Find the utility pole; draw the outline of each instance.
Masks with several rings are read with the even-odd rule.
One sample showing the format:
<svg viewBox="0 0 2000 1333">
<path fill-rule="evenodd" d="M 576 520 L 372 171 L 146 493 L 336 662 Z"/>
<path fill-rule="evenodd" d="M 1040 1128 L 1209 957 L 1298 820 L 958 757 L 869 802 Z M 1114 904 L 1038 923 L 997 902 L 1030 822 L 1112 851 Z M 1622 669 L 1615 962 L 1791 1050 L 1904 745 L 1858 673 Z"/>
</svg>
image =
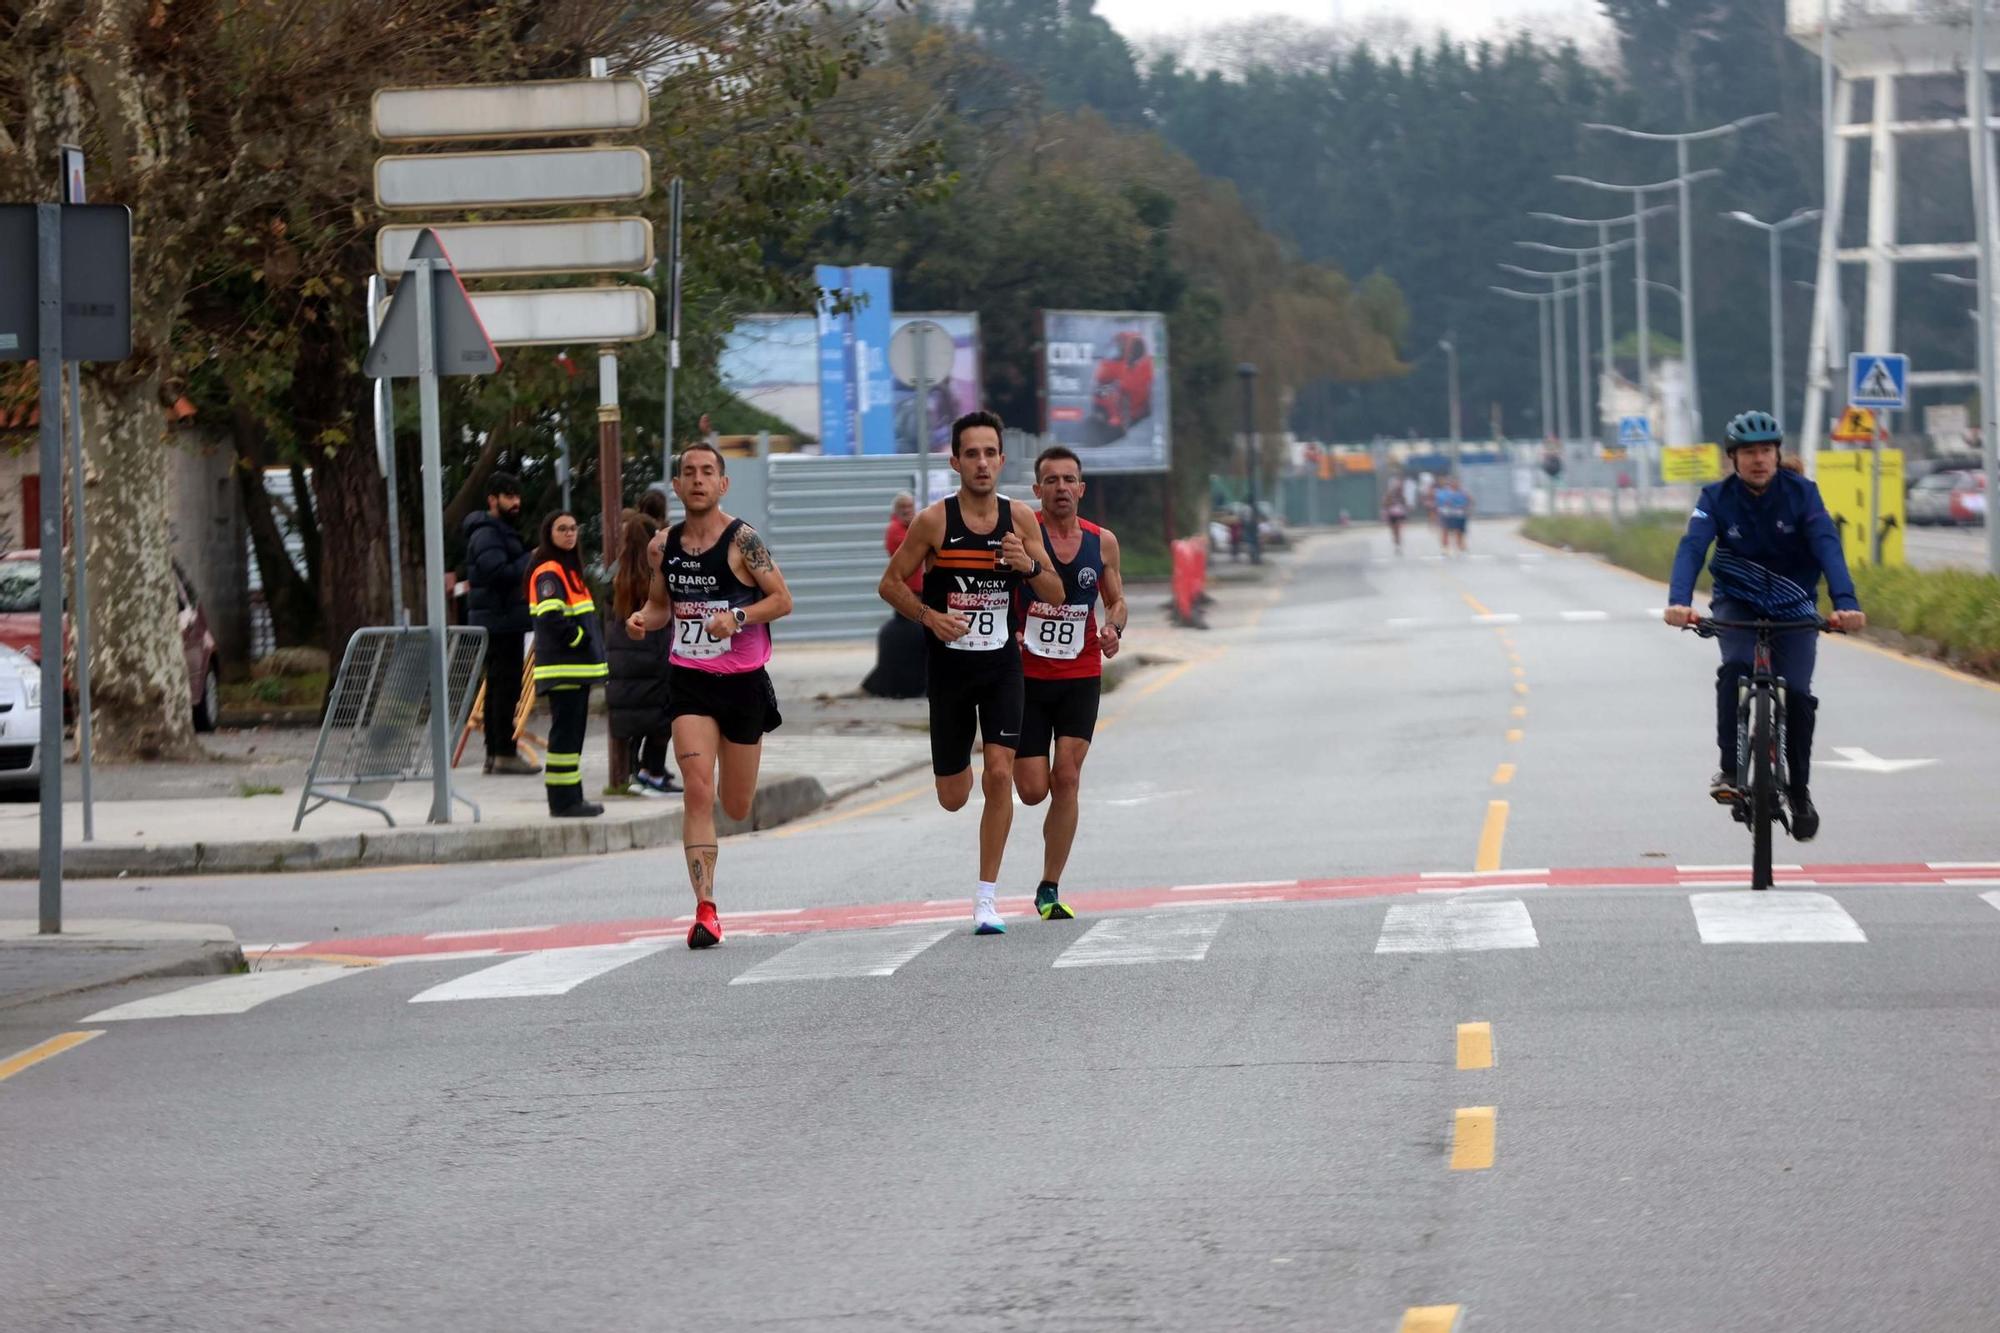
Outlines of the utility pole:
<svg viewBox="0 0 2000 1333">
<path fill-rule="evenodd" d="M 1439 347 L 1447 353 L 1448 368 L 1449 424 L 1452 464 L 1455 474 L 1461 467 L 1462 443 L 1458 356 L 1454 332 L 1446 339 L 1440 340 Z"/>
<path fill-rule="evenodd" d="M 1985 20 L 1988 0 L 1972 0 L 1972 62 L 1968 75 L 1977 259 L 1976 263 L 1980 424 L 1987 502 L 1985 527 L 1990 571 L 2000 575 L 2000 402 L 1999 348 L 1995 348 L 1995 312 L 1993 286 L 1995 281 L 1994 188 Z"/>
<path fill-rule="evenodd" d="M 1246 533 L 1251 564 L 1261 564 L 1261 517 L 1258 498 L 1258 477 L 1261 461 L 1255 425 L 1255 382 L 1258 372 L 1254 363 L 1239 363 L 1237 370 L 1242 386 L 1242 420 L 1246 451 L 1247 492 L 1249 512 Z"/>
<path fill-rule="evenodd" d="M 1516 246 L 1541 252 L 1573 256 L 1576 262 L 1575 277 L 1577 286 L 1579 330 L 1578 357 L 1580 427 L 1585 436 L 1595 438 L 1592 391 L 1590 383 L 1587 291 L 1589 270 L 1601 270 L 1599 285 L 1603 307 L 1603 370 L 1608 373 L 1611 368 L 1609 254 L 1635 244 L 1629 237 L 1615 242 L 1604 240 L 1594 246 L 1572 247 L 1551 245 L 1539 242 L 1516 241 Z"/>
<path fill-rule="evenodd" d="M 1545 442 L 1550 434 L 1549 422 L 1553 412 L 1553 401 L 1550 364 L 1551 356 L 1550 305 L 1554 297 L 1554 293 L 1534 293 L 1498 286 L 1490 286 L 1488 291 L 1512 299 L 1532 302 L 1537 306 L 1539 341 L 1540 391 L 1541 389 L 1539 432 Z"/>
</svg>

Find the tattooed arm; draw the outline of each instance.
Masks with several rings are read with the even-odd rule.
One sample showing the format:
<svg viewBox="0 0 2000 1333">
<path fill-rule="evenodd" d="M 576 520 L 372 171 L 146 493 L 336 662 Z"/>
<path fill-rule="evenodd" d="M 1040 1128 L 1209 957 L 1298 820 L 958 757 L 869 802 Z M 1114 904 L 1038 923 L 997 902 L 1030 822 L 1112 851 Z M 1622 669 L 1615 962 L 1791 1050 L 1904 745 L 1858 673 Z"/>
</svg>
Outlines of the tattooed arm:
<svg viewBox="0 0 2000 1333">
<path fill-rule="evenodd" d="M 792 598 L 784 579 L 763 540 L 753 527 L 745 524 L 739 528 L 728 557 L 730 571 L 745 581 L 755 584 L 764 596 L 745 609 L 745 624 L 769 624 L 789 614 L 793 608 Z M 710 621 L 709 632 L 715 638 L 728 638 L 736 632 L 737 627 L 733 613 L 720 613 Z"/>
</svg>

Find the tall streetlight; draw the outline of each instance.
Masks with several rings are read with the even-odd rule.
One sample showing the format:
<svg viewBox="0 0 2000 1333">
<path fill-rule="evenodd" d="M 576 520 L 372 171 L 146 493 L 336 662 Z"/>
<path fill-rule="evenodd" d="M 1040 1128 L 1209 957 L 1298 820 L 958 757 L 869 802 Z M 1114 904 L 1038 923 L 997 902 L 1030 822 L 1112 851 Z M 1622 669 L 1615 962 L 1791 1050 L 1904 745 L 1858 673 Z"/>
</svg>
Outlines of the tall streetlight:
<svg viewBox="0 0 2000 1333">
<path fill-rule="evenodd" d="M 1550 432 L 1550 423 L 1553 413 L 1553 392 L 1551 382 L 1551 351 L 1550 306 L 1556 298 L 1556 292 L 1532 293 L 1499 286 L 1490 286 L 1490 291 L 1508 298 L 1533 302 L 1537 306 L 1540 356 L 1539 361 L 1541 402 L 1540 433 L 1545 440 Z"/>
<path fill-rule="evenodd" d="M 1721 175 L 1718 169 L 1707 169 L 1682 177 L 1641 185 L 1616 184 L 1573 175 L 1559 175 L 1554 179 L 1607 192 L 1628 194 L 1632 198 L 1636 264 L 1635 288 L 1637 308 L 1639 368 L 1642 397 L 1650 414 L 1651 407 L 1650 316 L 1647 289 L 1647 276 L 1645 218 L 1653 211 L 1645 207 L 1645 196 L 1656 191 L 1685 186 L 1695 181 Z M 1683 333 L 1690 324 L 1684 314 Z M 1690 361 L 1690 379 L 1692 383 L 1692 365 Z"/>
<path fill-rule="evenodd" d="M 1255 426 L 1254 386 L 1258 371 L 1254 363 L 1239 363 L 1237 370 L 1242 386 L 1242 418 L 1246 449 L 1248 482 L 1247 491 L 1249 512 L 1246 524 L 1251 564 L 1261 564 L 1261 517 L 1258 498 L 1258 478 L 1261 462 Z"/>
<path fill-rule="evenodd" d="M 1567 254 L 1575 257 L 1578 336 L 1577 354 L 1578 374 L 1579 430 L 1586 438 L 1595 438 L 1592 385 L 1589 362 L 1588 270 L 1604 270 L 1598 286 L 1608 302 L 1609 284 L 1609 253 L 1634 244 L 1629 237 L 1616 242 L 1598 246 L 1568 247 L 1529 241 L 1516 241 L 1516 246 L 1546 253 Z M 1609 372 L 1609 340 L 1607 335 L 1605 369 Z M 1607 314 L 1603 322 L 1608 335 L 1609 319 Z"/>
<path fill-rule="evenodd" d="M 1459 471 L 1462 447 L 1458 356 L 1454 330 L 1450 337 L 1439 341 L 1438 346 L 1447 354 L 1448 368 L 1449 422 L 1452 464 L 1455 473 Z"/>
<path fill-rule="evenodd" d="M 1802 207 L 1782 222 L 1767 223 L 1744 211 L 1729 211 L 1724 217 L 1765 232 L 1768 240 L 1771 401 L 1771 410 L 1782 432 L 1785 420 L 1783 381 L 1784 328 L 1783 324 L 1781 238 L 1785 231 L 1812 222 L 1821 216 L 1821 210 Z"/>
<path fill-rule="evenodd" d="M 1682 302 L 1682 339 L 1688 370 L 1689 398 L 1698 436 L 1702 418 L 1699 386 L 1693 290 L 1690 186 L 1692 182 L 1689 159 L 1690 144 L 1699 141 L 1710 141 L 1732 136 L 1750 125 L 1777 118 L 1775 111 L 1740 118 L 1727 124 L 1700 131 L 1676 133 L 1650 133 L 1602 123 L 1585 123 L 1585 130 L 1610 133 L 1645 142 L 1671 142 L 1675 145 L 1679 212 L 1679 243 L 1680 287 L 1686 298 Z"/>
<path fill-rule="evenodd" d="M 1571 438 L 1567 373 L 1567 348 L 1562 298 L 1570 293 L 1565 283 L 1576 279 L 1577 275 L 1570 271 L 1548 271 L 1531 269 L 1509 264 L 1499 264 L 1500 269 L 1520 276 L 1549 280 L 1552 299 L 1551 311 L 1554 340 L 1553 355 L 1555 394 L 1555 416 L 1559 440 L 1567 444 Z"/>
<path fill-rule="evenodd" d="M 1610 230 L 1615 227 L 1636 225 L 1639 220 L 1633 213 L 1611 218 L 1582 219 L 1544 211 L 1531 211 L 1529 217 L 1570 226 L 1594 227 L 1597 232 L 1599 249 L 1606 252 L 1610 247 Z M 1600 283 L 1600 317 L 1604 367 L 1608 373 L 1615 363 L 1613 348 L 1615 343 L 1612 294 L 1610 284 L 1610 267 L 1607 259 L 1604 281 Z M 1660 204 L 1643 210 L 1647 217 L 1672 210 L 1670 205 Z"/>
</svg>

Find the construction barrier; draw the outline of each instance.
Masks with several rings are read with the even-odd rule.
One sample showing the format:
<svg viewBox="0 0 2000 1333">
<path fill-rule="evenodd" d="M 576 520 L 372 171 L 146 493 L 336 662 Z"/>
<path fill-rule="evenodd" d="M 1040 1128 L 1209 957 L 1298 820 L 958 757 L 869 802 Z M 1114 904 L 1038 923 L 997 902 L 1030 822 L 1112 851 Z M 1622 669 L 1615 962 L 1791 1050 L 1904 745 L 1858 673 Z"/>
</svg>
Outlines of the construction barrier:
<svg viewBox="0 0 2000 1333">
<path fill-rule="evenodd" d="M 1201 611 L 1206 582 L 1207 544 L 1203 538 L 1186 538 L 1172 542 L 1172 589 L 1176 624 L 1185 627 L 1206 628 Z"/>
</svg>

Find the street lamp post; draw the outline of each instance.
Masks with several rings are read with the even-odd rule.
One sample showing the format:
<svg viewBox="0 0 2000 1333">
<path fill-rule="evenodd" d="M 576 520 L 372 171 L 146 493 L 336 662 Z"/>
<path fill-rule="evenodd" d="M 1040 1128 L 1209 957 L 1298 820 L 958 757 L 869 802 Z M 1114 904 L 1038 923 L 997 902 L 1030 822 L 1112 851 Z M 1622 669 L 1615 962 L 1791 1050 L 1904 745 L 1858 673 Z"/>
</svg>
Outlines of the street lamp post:
<svg viewBox="0 0 2000 1333">
<path fill-rule="evenodd" d="M 1689 155 L 1691 143 L 1730 137 L 1750 125 L 1776 118 L 1775 111 L 1740 118 L 1727 124 L 1700 131 L 1676 133 L 1649 133 L 1601 123 L 1585 123 L 1586 130 L 1610 133 L 1646 142 L 1671 142 L 1675 145 L 1679 212 L 1679 245 L 1680 287 L 1685 296 L 1682 302 L 1682 339 L 1688 372 L 1690 406 L 1696 425 L 1696 435 L 1700 434 L 1701 413 L 1693 290 L 1690 186 L 1695 178 L 1690 171 Z"/>
<path fill-rule="evenodd" d="M 1706 169 L 1683 177 L 1636 186 L 1610 183 L 1573 175 L 1557 175 L 1556 180 L 1614 193 L 1625 193 L 1632 197 L 1636 264 L 1635 290 L 1638 315 L 1638 348 L 1641 392 L 1649 414 L 1651 410 L 1650 315 L 1647 293 L 1647 278 L 1645 218 L 1653 211 L 1644 206 L 1645 195 L 1661 190 L 1678 187 L 1722 174 L 1718 169 Z M 1683 334 L 1691 325 L 1691 319 L 1683 312 Z M 1689 369 L 1691 387 L 1693 382 L 1693 367 L 1690 360 Z"/>
<path fill-rule="evenodd" d="M 1614 320 L 1608 253 L 1611 248 L 1609 233 L 1615 227 L 1637 225 L 1642 219 L 1635 213 L 1611 218 L 1583 219 L 1542 211 L 1530 211 L 1530 217 L 1570 226 L 1595 227 L 1598 238 L 1598 249 L 1605 253 L 1606 263 L 1603 280 L 1600 284 L 1600 314 L 1603 368 L 1608 374 L 1614 366 Z M 1643 210 L 1644 215 L 1651 216 L 1671 210 L 1671 205 L 1660 204 Z M 1627 238 L 1621 245 L 1637 245 L 1633 238 Z"/>
<path fill-rule="evenodd" d="M 1563 284 L 1578 277 L 1574 272 L 1534 270 L 1508 264 L 1499 264 L 1500 269 L 1521 276 L 1549 280 L 1551 288 L 1551 314 L 1554 339 L 1553 353 L 1555 408 L 1555 418 L 1558 440 L 1566 444 L 1571 438 L 1567 373 L 1567 347 L 1562 297 L 1569 293 Z"/>
<path fill-rule="evenodd" d="M 1237 370 L 1242 386 L 1242 419 L 1246 450 L 1247 492 L 1249 513 L 1245 522 L 1251 564 L 1261 564 L 1261 519 L 1258 496 L 1258 476 L 1261 461 L 1255 426 L 1254 386 L 1258 371 L 1254 363 L 1239 363 Z"/>
<path fill-rule="evenodd" d="M 1454 331 L 1447 339 L 1440 340 L 1439 347 L 1447 354 L 1448 368 L 1448 409 L 1452 464 L 1454 472 L 1459 471 L 1462 448 L 1461 415 L 1458 357 Z"/>
<path fill-rule="evenodd" d="M 1988 0 L 1972 0 L 1971 66 L 1968 72 L 1970 145 L 1973 162 L 1978 336 L 1977 340 L 1981 439 L 1987 499 L 1986 528 L 1989 570 L 2000 575 L 2000 401 L 2000 348 L 1995 345 L 1994 317 L 1995 249 L 1994 187 L 1990 122 L 1990 94 L 1985 24 Z"/>
<path fill-rule="evenodd" d="M 1783 385 L 1784 335 L 1782 293 L 1782 266 L 1780 242 L 1783 232 L 1817 219 L 1822 213 L 1817 209 L 1799 209 L 1784 221 L 1767 223 L 1744 211 L 1730 211 L 1723 216 L 1766 233 L 1768 243 L 1771 400 L 1771 410 L 1782 432 L 1786 421 Z"/>
<path fill-rule="evenodd" d="M 1546 440 L 1550 432 L 1550 422 L 1553 412 L 1553 395 L 1550 366 L 1551 356 L 1550 306 L 1554 298 L 1554 292 L 1533 293 L 1492 285 L 1490 291 L 1508 298 L 1533 302 L 1537 306 L 1539 339 L 1540 407 L 1539 433 Z"/>
<path fill-rule="evenodd" d="M 1551 245 L 1539 242 L 1516 241 L 1518 247 L 1549 253 L 1573 255 L 1575 262 L 1578 329 L 1579 430 L 1585 437 L 1595 438 L 1592 385 L 1589 367 L 1588 302 L 1588 270 L 1603 270 L 1598 284 L 1606 307 L 1602 320 L 1606 335 L 1604 342 L 1604 371 L 1610 370 L 1609 309 L 1609 253 L 1633 245 L 1631 238 L 1595 246 L 1571 247 Z"/>
</svg>

